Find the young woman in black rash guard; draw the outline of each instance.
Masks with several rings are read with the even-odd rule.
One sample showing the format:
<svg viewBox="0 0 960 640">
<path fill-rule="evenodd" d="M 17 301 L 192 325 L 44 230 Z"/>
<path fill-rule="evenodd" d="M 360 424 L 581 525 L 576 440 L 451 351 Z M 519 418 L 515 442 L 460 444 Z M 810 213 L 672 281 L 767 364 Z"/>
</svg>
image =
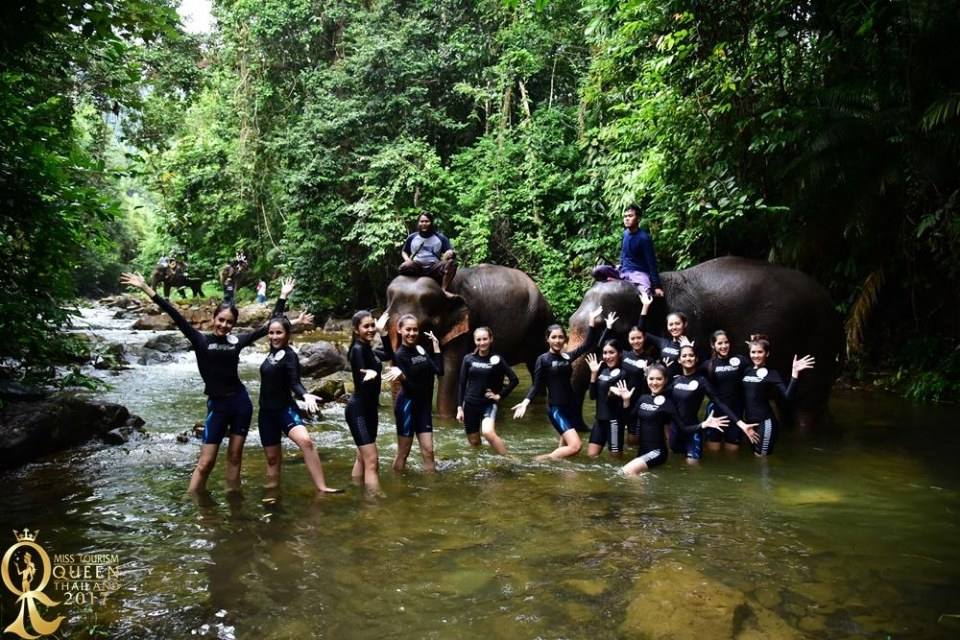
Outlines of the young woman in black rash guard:
<svg viewBox="0 0 960 640">
<path fill-rule="evenodd" d="M 284 316 L 269 321 L 267 334 L 270 350 L 260 367 L 261 384 L 259 400 L 258 428 L 267 463 L 267 488 L 279 487 L 282 457 L 280 444 L 282 435 L 286 434 L 303 452 L 305 465 L 317 491 L 323 493 L 335 493 L 339 490 L 328 487 L 317 450 L 304 424 L 293 396 L 303 400 L 309 413 L 316 412 L 319 398 L 312 394 L 307 393 L 300 380 L 300 369 L 297 353 L 289 346 L 292 324 Z M 297 320 L 312 322 L 312 315 L 306 314 Z"/>
<path fill-rule="evenodd" d="M 717 399 L 727 406 L 738 420 L 743 417 L 743 397 L 742 378 L 751 361 L 744 355 L 731 355 L 731 340 L 724 330 L 716 330 L 711 337 L 712 357 L 699 365 L 698 372 L 712 385 Z M 730 428 L 723 431 L 710 430 L 705 433 L 709 450 L 717 451 L 723 448 L 730 451 L 738 451 L 743 433 L 753 441 L 759 437 L 755 430 L 740 428 L 736 429 Z M 708 402 L 707 411 L 711 411 L 713 404 Z"/>
<path fill-rule="evenodd" d="M 385 312 L 376 322 L 369 311 L 358 311 L 352 318 L 353 336 L 348 355 L 354 389 L 345 409 L 345 417 L 358 450 L 352 473 L 353 478 L 361 478 L 368 492 L 375 495 L 380 492 L 378 451 L 376 441 L 378 426 L 378 408 L 381 384 L 382 361 L 392 360 L 394 356 L 389 336 L 383 333 L 388 317 Z M 382 348 L 374 349 L 373 341 L 381 333 Z M 394 379 L 400 372 L 391 371 L 389 379 Z"/>
<path fill-rule="evenodd" d="M 424 471 L 435 472 L 432 413 L 434 377 L 445 375 L 439 341 L 431 331 L 423 333 L 431 342 L 432 349 L 429 353 L 418 341 L 420 336 L 419 325 L 415 316 L 407 314 L 398 319 L 398 332 L 402 342 L 394 355 L 394 362 L 400 373 L 401 391 L 397 394 L 394 407 L 396 421 L 398 448 L 393 467 L 396 472 L 404 471 L 415 433 L 419 442 Z"/>
<path fill-rule="evenodd" d="M 637 389 L 628 387 L 625 381 L 618 382 L 613 391 L 621 400 L 624 408 L 631 407 L 629 419 L 638 426 L 639 442 L 637 457 L 622 467 L 623 473 L 628 476 L 636 476 L 665 462 L 667 458 L 667 445 L 665 437 L 665 425 L 672 423 L 685 432 L 694 432 L 702 428 L 724 428 L 728 423 L 728 418 L 711 416 L 699 423 L 682 425 L 680 413 L 673 402 L 665 394 L 667 387 L 667 368 L 658 362 L 647 369 L 647 383 L 650 393 L 641 395 L 631 403 L 631 399 Z"/>
<path fill-rule="evenodd" d="M 697 369 L 697 358 L 693 345 L 686 345 L 680 348 L 679 363 L 683 372 L 668 382 L 669 396 L 676 406 L 680 419 L 672 425 L 669 434 L 669 444 L 672 452 L 685 455 L 688 463 L 697 463 L 702 457 L 703 432 L 699 429 L 692 431 L 682 429 L 677 426 L 698 423 L 699 410 L 705 396 L 710 399 L 712 408 L 707 411 L 709 418 L 715 413 L 726 416 L 730 421 L 739 421 L 739 415 L 733 412 L 718 396 L 712 385 Z M 710 429 L 706 432 L 715 432 L 726 431 L 720 429 Z"/>
<path fill-rule="evenodd" d="M 204 392 L 208 397 L 208 414 L 205 420 L 200 456 L 187 490 L 193 494 L 205 490 L 206 482 L 215 465 L 222 438 L 229 433 L 226 483 L 229 491 L 239 491 L 243 445 L 252 419 L 253 407 L 246 389 L 240 380 L 238 370 L 240 351 L 268 333 L 266 324 L 254 331 L 238 336 L 231 333 L 239 314 L 233 303 L 222 302 L 214 312 L 212 333 L 207 334 L 197 331 L 172 305 L 153 290 L 139 273 L 123 273 L 121 283 L 143 290 L 163 311 L 169 314 L 177 326 L 193 346 L 199 371 L 204 382 Z M 274 317 L 283 314 L 286 299 L 293 289 L 293 280 L 288 280 L 284 283 L 273 313 Z"/>
<path fill-rule="evenodd" d="M 464 424 L 466 435 L 471 446 L 479 446 L 481 434 L 496 452 L 502 455 L 508 455 L 505 443 L 496 433 L 495 426 L 498 403 L 516 387 L 519 380 L 504 358 L 492 351 L 493 335 L 489 327 L 478 327 L 473 333 L 476 350 L 472 353 L 465 356 L 460 368 L 457 420 Z M 504 377 L 509 381 L 504 385 Z"/>
<path fill-rule="evenodd" d="M 682 372 L 678 363 L 680 348 L 693 342 L 686 336 L 687 326 L 687 318 L 682 312 L 676 311 L 667 314 L 666 325 L 668 337 L 662 337 L 651 332 L 645 325 L 646 317 L 653 299 L 649 294 L 640 294 L 642 306 L 641 314 L 637 324 L 638 329 L 645 330 L 645 340 L 659 348 L 661 362 L 667 367 L 668 379 Z"/>
<path fill-rule="evenodd" d="M 538 357 L 535 365 L 532 385 L 523 400 L 513 407 L 515 420 L 523 417 L 530 402 L 542 390 L 546 387 L 548 398 L 548 417 L 555 430 L 560 434 L 561 440 L 556 449 L 550 453 L 537 456 L 536 460 L 559 459 L 575 455 L 580 451 L 582 444 L 575 427 L 580 422 L 574 414 L 576 404 L 571 381 L 573 363 L 582 355 L 595 348 L 607 333 L 600 334 L 597 325 L 603 310 L 600 306 L 590 313 L 588 334 L 583 344 L 571 351 L 562 351 L 568 340 L 566 332 L 561 325 L 555 324 L 547 328 L 546 337 L 549 351 Z M 616 313 L 610 313 L 606 319 L 606 326 L 609 331 L 617 319 Z"/>
<path fill-rule="evenodd" d="M 650 392 L 646 385 L 646 368 L 659 359 L 659 351 L 652 343 L 647 342 L 645 332 L 637 326 L 632 326 L 628 333 L 628 343 L 631 351 L 625 351 L 622 355 L 621 361 L 625 380 L 628 386 L 637 388 L 637 396 Z M 636 447 L 638 443 L 638 438 L 635 432 L 628 430 L 626 436 L 626 447 Z"/>
<path fill-rule="evenodd" d="M 766 337 L 761 335 L 753 335 L 748 343 L 751 366 L 746 369 L 742 378 L 744 397 L 744 420 L 750 428 L 756 428 L 758 437 L 753 443 L 754 453 L 758 456 L 766 456 L 772 454 L 779 428 L 771 406 L 771 400 L 778 398 L 784 401 L 792 399 L 800 371 L 813 368 L 816 359 L 808 355 L 798 359 L 794 354 L 790 384 L 784 384 L 782 378 L 775 370 L 767 368 L 766 364 L 770 349 L 770 344 Z"/>
<path fill-rule="evenodd" d="M 602 362 L 598 360 L 594 354 L 588 354 L 585 359 L 591 372 L 590 387 L 590 397 L 596 401 L 595 421 L 589 439 L 588 456 L 592 458 L 598 457 L 605 445 L 611 457 L 621 458 L 623 449 L 623 439 L 625 422 L 623 418 L 623 411 L 612 390 L 616 383 L 622 379 L 623 373 L 620 362 L 621 352 L 615 340 L 605 340 L 601 352 Z"/>
</svg>

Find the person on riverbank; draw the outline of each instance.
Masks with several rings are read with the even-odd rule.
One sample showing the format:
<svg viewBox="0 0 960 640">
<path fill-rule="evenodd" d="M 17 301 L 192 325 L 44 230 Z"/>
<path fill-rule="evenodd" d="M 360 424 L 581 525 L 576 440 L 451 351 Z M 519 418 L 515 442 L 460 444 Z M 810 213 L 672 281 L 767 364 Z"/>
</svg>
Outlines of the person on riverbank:
<svg viewBox="0 0 960 640">
<path fill-rule="evenodd" d="M 559 323 L 549 326 L 546 332 L 547 352 L 539 356 L 535 365 L 532 384 L 524 399 L 513 407 L 515 420 L 522 418 L 533 399 L 546 387 L 547 392 L 549 420 L 562 439 L 554 451 L 536 457 L 537 460 L 560 459 L 576 455 L 583 447 L 575 425 L 582 423 L 582 417 L 574 415 L 578 405 L 571 383 L 573 365 L 578 358 L 595 348 L 613 326 L 617 318 L 615 313 L 608 314 L 606 321 L 606 330 L 601 333 L 598 326 L 602 312 L 602 307 L 598 307 L 589 314 L 589 331 L 582 345 L 571 351 L 562 351 L 568 340 L 565 329 Z"/>
<path fill-rule="evenodd" d="M 742 378 L 744 398 L 744 421 L 757 431 L 758 438 L 753 441 L 754 454 L 761 457 L 772 454 L 779 430 L 779 426 L 771 406 L 771 401 L 776 398 L 786 402 L 791 400 L 795 391 L 800 372 L 814 367 L 815 359 L 809 355 L 799 358 L 794 354 L 789 384 L 785 384 L 778 372 L 766 366 L 770 350 L 770 343 L 765 335 L 754 334 L 748 343 L 749 355 L 752 365 L 746 369 Z"/>
<path fill-rule="evenodd" d="M 519 379 L 504 358 L 492 351 L 494 337 L 489 327 L 478 327 L 473 333 L 476 350 L 464 357 L 459 374 L 457 420 L 464 425 L 467 438 L 471 446 L 478 447 L 481 443 L 481 434 L 498 454 L 507 456 L 507 449 L 503 440 L 495 431 L 498 403 L 518 385 Z M 503 385 L 506 377 L 507 384 Z"/>
<path fill-rule="evenodd" d="M 229 491 L 239 491 L 243 446 L 252 420 L 253 406 L 247 391 L 238 374 L 239 357 L 241 350 L 267 334 L 267 324 L 255 330 L 238 336 L 231 333 L 240 315 L 235 305 L 223 301 L 214 311 L 212 332 L 208 334 L 202 333 L 193 327 L 170 302 L 158 295 L 139 273 L 123 273 L 121 283 L 139 289 L 148 295 L 174 322 L 191 344 L 196 355 L 198 368 L 204 383 L 208 412 L 205 422 L 200 456 L 190 481 L 188 492 L 195 493 L 205 490 L 207 480 L 215 465 L 217 456 L 223 437 L 229 433 L 226 482 Z M 284 282 L 272 316 L 283 315 L 286 300 L 293 289 L 293 280 Z"/>
<path fill-rule="evenodd" d="M 623 372 L 621 365 L 621 351 L 615 339 L 602 342 L 601 361 L 593 354 L 588 354 L 585 359 L 591 372 L 589 392 L 590 396 L 596 403 L 595 420 L 590 435 L 587 455 L 592 458 L 598 457 L 605 446 L 611 457 L 618 458 L 622 457 L 625 422 L 621 403 L 617 400 L 613 391 L 616 384 L 622 380 Z"/>
<path fill-rule="evenodd" d="M 358 450 L 351 477 L 362 481 L 369 494 L 380 494 L 378 449 L 376 443 L 378 431 L 378 408 L 382 379 L 381 374 L 383 370 L 382 362 L 392 360 L 394 355 L 389 336 L 384 331 L 389 316 L 385 313 L 375 321 L 370 311 L 362 310 L 355 313 L 352 319 L 353 335 L 348 355 L 354 390 L 345 408 L 345 418 Z M 388 376 L 382 377 L 388 381 L 397 377 L 400 373 L 391 369 Z M 374 348 L 374 341 L 379 333 L 382 347 Z"/>
<path fill-rule="evenodd" d="M 686 334 L 688 325 L 687 317 L 683 312 L 677 311 L 670 312 L 667 316 L 666 321 L 667 336 L 659 335 L 645 326 L 647 316 L 654 299 L 647 293 L 641 293 L 640 297 L 642 306 L 641 313 L 636 326 L 645 333 L 645 341 L 653 345 L 659 350 L 661 363 L 663 363 L 667 369 L 668 380 L 682 372 L 678 363 L 681 346 L 694 344 Z"/>
<path fill-rule="evenodd" d="M 736 418 L 742 418 L 744 405 L 742 379 L 751 361 L 744 355 L 731 355 L 731 340 L 725 330 L 715 330 L 710 339 L 712 357 L 699 365 L 698 369 L 700 373 L 711 385 L 717 398 L 728 407 Z M 727 428 L 722 433 L 716 430 L 709 430 L 705 433 L 707 441 L 706 445 L 708 450 L 717 451 L 723 449 L 733 452 L 739 450 L 741 439 L 744 434 L 752 443 L 760 438 L 755 429 L 745 429 L 741 427 L 737 429 Z M 713 409 L 712 403 L 708 403 L 707 408 L 708 413 Z"/>
<path fill-rule="evenodd" d="M 398 269 L 399 274 L 416 277 L 427 276 L 437 281 L 445 292 L 449 293 L 449 287 L 457 270 L 456 255 L 448 238 L 434 229 L 433 216 L 430 212 L 422 212 L 418 218 L 418 230 L 407 237 L 401 249 L 403 262 Z"/>
<path fill-rule="evenodd" d="M 672 424 L 669 433 L 669 445 L 672 452 L 685 455 L 688 463 L 696 463 L 702 458 L 703 444 L 703 429 L 690 430 L 680 426 L 699 422 L 699 411 L 705 397 L 710 399 L 710 407 L 707 412 L 708 416 L 718 413 L 733 421 L 739 420 L 739 416 L 723 403 L 708 380 L 698 370 L 696 353 L 693 346 L 688 344 L 681 347 L 678 361 L 682 372 L 669 381 L 669 397 L 677 408 L 679 419 Z M 727 429 L 708 429 L 707 432 L 718 432 L 722 435 Z M 741 422 L 737 427 L 746 430 L 749 425 Z"/>
<path fill-rule="evenodd" d="M 259 401 L 258 428 L 267 463 L 267 488 L 277 488 L 280 484 L 282 455 L 280 442 L 283 434 L 288 437 L 302 450 L 305 465 L 317 491 L 323 493 L 336 493 L 340 491 L 328 486 L 317 450 L 304 423 L 297 405 L 293 400 L 294 396 L 303 401 L 308 412 L 313 413 L 318 410 L 319 397 L 307 392 L 301 381 L 298 355 L 289 345 L 292 326 L 288 318 L 280 316 L 270 320 L 267 332 L 270 350 L 260 367 L 261 384 Z M 309 314 L 302 314 L 297 322 L 312 323 L 313 317 Z"/>
<path fill-rule="evenodd" d="M 664 428 L 671 423 L 684 433 L 692 433 L 706 428 L 721 429 L 727 426 L 729 421 L 726 416 L 716 417 L 711 414 L 701 423 L 684 424 L 677 408 L 672 400 L 667 397 L 667 369 L 662 363 L 655 363 L 647 369 L 647 386 L 651 392 L 639 396 L 636 400 L 631 400 L 637 388 L 629 386 L 621 379 L 611 392 L 620 398 L 624 409 L 629 408 L 629 421 L 640 437 L 636 457 L 621 468 L 626 476 L 636 476 L 666 462 L 668 455 Z"/>
<path fill-rule="evenodd" d="M 260 279 L 257 284 L 256 289 L 256 303 L 261 304 L 265 304 L 267 299 L 266 297 L 267 285 L 264 280 Z"/>
<path fill-rule="evenodd" d="M 415 316 L 406 313 L 398 319 L 398 327 L 401 343 L 395 353 L 394 364 L 400 371 L 401 390 L 396 397 L 394 408 L 397 432 L 398 446 L 392 469 L 401 473 L 405 468 L 415 434 L 419 443 L 424 471 L 431 472 L 435 471 L 432 413 L 434 382 L 435 377 L 444 375 L 443 361 L 439 340 L 432 331 L 423 333 L 430 340 L 432 349 L 429 353 L 419 342 L 420 334 L 419 325 Z"/>
<path fill-rule="evenodd" d="M 621 250 L 620 262 L 619 266 L 599 265 L 594 268 L 592 275 L 597 281 L 612 280 L 624 280 L 635 286 L 640 293 L 652 293 L 658 297 L 664 296 L 659 275 L 652 237 L 646 230 L 640 229 L 639 222 L 641 211 L 639 205 L 631 204 L 624 210 L 623 217 L 624 229 Z"/>
</svg>

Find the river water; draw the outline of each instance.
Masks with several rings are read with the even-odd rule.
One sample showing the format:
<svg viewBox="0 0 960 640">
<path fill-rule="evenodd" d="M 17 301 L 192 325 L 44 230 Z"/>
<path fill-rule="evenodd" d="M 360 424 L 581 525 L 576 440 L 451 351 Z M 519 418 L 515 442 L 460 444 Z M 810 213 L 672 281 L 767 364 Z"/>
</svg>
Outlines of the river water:
<svg viewBox="0 0 960 640">
<path fill-rule="evenodd" d="M 56 455 L 5 474 L 0 506 L 0 532 L 26 527 L 37 530 L 48 553 L 115 553 L 121 562 L 120 588 L 103 603 L 60 608 L 63 638 L 708 638 L 789 637 L 838 638 L 957 637 L 960 632 L 960 481 L 956 408 L 911 404 L 885 395 L 838 392 L 830 404 L 834 428 L 818 434 L 785 433 L 773 458 L 760 462 L 751 455 L 710 455 L 697 467 L 676 458 L 639 480 L 622 478 L 608 459 L 536 464 L 530 460 L 557 442 L 540 403 L 520 423 L 502 416 L 499 429 L 518 463 L 468 448 L 459 425 L 438 419 L 435 433 L 440 473 L 422 475 L 415 444 L 408 473 L 396 476 L 389 468 L 396 444 L 388 395 L 382 398 L 380 437 L 384 498 L 368 498 L 348 480 L 355 450 L 339 406 L 331 405 L 310 428 L 320 450 L 330 484 L 347 488 L 345 495 L 316 496 L 297 449 L 286 442 L 281 496 L 261 489 L 266 467 L 254 428 L 244 454 L 242 496 L 229 498 L 223 491 L 223 453 L 212 478 L 210 500 L 194 501 L 183 494 L 198 453 L 198 442 L 178 443 L 175 437 L 205 415 L 205 400 L 191 353 L 173 363 L 133 368 L 108 378 L 113 388 L 96 396 L 123 404 L 146 420 L 150 438 L 115 447 L 93 446 Z M 142 343 L 149 334 L 129 332 L 99 312 L 86 313 L 101 336 L 128 344 Z M 261 352 L 248 350 L 241 372 L 255 398 Z M 0 618 L 6 625 L 17 613 L 5 598 Z"/>
</svg>

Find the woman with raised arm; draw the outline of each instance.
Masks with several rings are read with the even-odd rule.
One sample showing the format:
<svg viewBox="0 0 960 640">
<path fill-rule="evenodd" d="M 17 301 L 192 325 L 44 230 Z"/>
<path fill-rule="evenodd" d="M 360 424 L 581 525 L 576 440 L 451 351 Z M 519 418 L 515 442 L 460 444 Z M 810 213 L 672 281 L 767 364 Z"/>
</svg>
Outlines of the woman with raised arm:
<svg viewBox="0 0 960 640">
<path fill-rule="evenodd" d="M 519 381 L 516 375 L 505 359 L 492 351 L 493 337 L 491 329 L 487 327 L 478 327 L 473 334 L 476 348 L 474 352 L 465 356 L 461 365 L 459 380 L 459 395 L 457 413 L 457 420 L 464 424 L 466 435 L 471 446 L 479 446 L 481 434 L 496 452 L 502 455 L 507 455 L 507 449 L 503 440 L 497 434 L 495 430 L 498 403 L 516 387 Z M 504 386 L 505 376 L 508 382 Z"/>
<path fill-rule="evenodd" d="M 742 378 L 750 363 L 749 359 L 745 356 L 731 354 L 731 341 L 729 335 L 723 329 L 714 331 L 710 338 L 712 357 L 699 365 L 698 371 L 711 385 L 718 400 L 728 407 L 739 422 L 743 416 L 743 393 Z M 752 441 L 758 437 L 754 429 L 745 429 L 741 426 L 737 429 L 725 429 L 722 433 L 716 430 L 706 431 L 707 449 L 716 451 L 723 448 L 729 451 L 738 451 L 743 433 Z M 708 414 L 712 408 L 712 403 L 708 403 L 707 408 Z"/>
<path fill-rule="evenodd" d="M 590 397 L 596 401 L 595 421 L 589 439 L 588 456 L 592 458 L 598 457 L 606 445 L 610 457 L 621 458 L 623 449 L 624 421 L 623 410 L 613 391 L 614 386 L 622 379 L 623 373 L 620 362 L 621 352 L 616 341 L 611 339 L 603 342 L 601 353 L 602 360 L 598 360 L 594 354 L 588 354 L 585 359 L 591 372 L 590 385 Z"/>
<path fill-rule="evenodd" d="M 672 423 L 684 432 L 691 433 L 704 428 L 721 429 L 729 424 L 726 416 L 717 418 L 711 414 L 702 422 L 683 425 L 681 416 L 673 402 L 667 396 L 667 368 L 658 362 L 647 369 L 647 385 L 651 392 L 639 396 L 634 402 L 630 402 L 637 388 L 629 388 L 625 381 L 619 381 L 612 392 L 620 397 L 624 408 L 631 407 L 629 419 L 638 426 L 639 438 L 637 457 L 622 467 L 623 473 L 628 476 L 636 476 L 665 462 L 668 456 L 665 435 L 665 427 Z"/>
<path fill-rule="evenodd" d="M 667 368 L 668 379 L 681 373 L 681 369 L 678 363 L 680 348 L 685 345 L 693 343 L 686 334 L 688 322 L 686 315 L 682 312 L 676 311 L 671 312 L 667 315 L 666 322 L 667 336 L 658 335 L 644 325 L 653 299 L 648 293 L 642 292 L 640 296 L 642 305 L 641 314 L 637 324 L 638 329 L 645 331 L 645 341 L 658 347 L 660 354 L 660 360 Z"/>
<path fill-rule="evenodd" d="M 766 366 L 770 350 L 770 343 L 765 335 L 753 335 L 748 343 L 749 355 L 752 365 L 745 370 L 742 380 L 744 396 L 744 420 L 751 429 L 755 428 L 757 437 L 752 439 L 754 452 L 758 456 L 766 456 L 772 454 L 778 433 L 779 427 L 771 406 L 771 400 L 777 398 L 786 402 L 792 399 L 800 372 L 814 367 L 815 360 L 810 354 L 799 359 L 794 354 L 790 382 L 785 384 L 778 372 Z"/>
<path fill-rule="evenodd" d="M 384 331 L 389 316 L 386 312 L 376 321 L 368 310 L 360 310 L 352 318 L 353 335 L 348 355 L 354 390 L 345 409 L 345 417 L 358 451 L 352 471 L 352 478 L 361 479 L 367 491 L 372 494 L 380 494 L 378 451 L 376 441 L 378 430 L 378 408 L 381 385 L 382 362 L 393 359 L 394 355 L 389 337 Z M 400 373 L 392 368 L 382 378 L 388 381 L 397 377 Z M 374 348 L 374 341 L 379 333 L 382 347 Z"/>
<path fill-rule="evenodd" d="M 623 352 L 621 361 L 624 374 L 624 379 L 629 387 L 635 387 L 638 391 L 635 397 L 650 392 L 646 385 L 646 370 L 650 365 L 659 360 L 659 350 L 653 343 L 646 340 L 646 334 L 642 329 L 635 325 L 628 332 L 628 343 L 631 350 Z M 628 448 L 636 447 L 638 443 L 638 437 L 634 430 L 627 429 L 626 444 Z"/>
<path fill-rule="evenodd" d="M 196 329 L 165 299 L 158 295 L 139 273 L 123 273 L 121 280 L 123 284 L 140 289 L 171 317 L 193 347 L 199 371 L 204 383 L 204 392 L 208 397 L 207 405 L 208 413 L 205 421 L 200 456 L 191 478 L 188 490 L 193 493 L 205 490 L 207 480 L 215 465 L 222 438 L 229 433 L 226 479 L 227 488 L 231 491 L 239 491 L 243 445 L 252 420 L 253 406 L 246 389 L 240 380 L 238 373 L 240 351 L 268 333 L 267 324 L 254 331 L 238 336 L 231 333 L 240 313 L 232 302 L 223 302 L 214 310 L 212 333 L 202 333 Z M 287 298 L 294 287 L 294 281 L 289 279 L 283 283 L 280 296 L 273 311 L 273 317 L 282 315 Z"/>
<path fill-rule="evenodd" d="M 548 399 L 548 416 L 551 423 L 562 439 L 554 451 L 536 457 L 537 460 L 560 459 L 576 455 L 583 446 L 575 427 L 579 422 L 574 414 L 577 404 L 571 382 L 572 365 L 580 356 L 594 349 L 616 322 L 617 316 L 612 312 L 605 318 L 606 330 L 601 334 L 597 328 L 603 308 L 598 307 L 589 314 L 589 332 L 583 344 L 571 351 L 562 351 L 568 340 L 566 332 L 560 324 L 554 324 L 547 328 L 546 339 L 549 350 L 538 358 L 535 365 L 532 385 L 523 400 L 513 407 L 515 419 L 523 418 L 531 400 L 546 387 Z"/>
<path fill-rule="evenodd" d="M 283 434 L 289 437 L 302 450 L 305 465 L 317 491 L 323 493 L 336 493 L 340 491 L 328 486 L 318 452 L 303 421 L 294 396 L 304 401 L 307 411 L 313 413 L 317 411 L 319 398 L 315 395 L 308 393 L 301 383 L 298 355 L 289 345 L 292 326 L 288 318 L 280 316 L 272 319 L 268 324 L 269 353 L 260 366 L 261 385 L 259 399 L 258 428 L 267 463 L 267 488 L 277 488 L 280 483 L 282 455 L 280 442 Z M 314 317 L 309 314 L 302 314 L 296 321 L 311 323 Z"/>
<path fill-rule="evenodd" d="M 423 334 L 432 342 L 430 353 L 419 343 L 420 332 L 417 317 L 406 313 L 398 319 L 398 331 L 402 343 L 395 352 L 394 363 L 401 373 L 399 377 L 401 389 L 396 398 L 394 407 L 398 444 L 397 452 L 393 467 L 396 472 L 404 471 L 415 433 L 418 440 L 424 471 L 431 472 L 435 470 L 432 412 L 434 377 L 444 375 L 444 370 L 440 344 L 434 333 L 428 331 Z"/>
</svg>

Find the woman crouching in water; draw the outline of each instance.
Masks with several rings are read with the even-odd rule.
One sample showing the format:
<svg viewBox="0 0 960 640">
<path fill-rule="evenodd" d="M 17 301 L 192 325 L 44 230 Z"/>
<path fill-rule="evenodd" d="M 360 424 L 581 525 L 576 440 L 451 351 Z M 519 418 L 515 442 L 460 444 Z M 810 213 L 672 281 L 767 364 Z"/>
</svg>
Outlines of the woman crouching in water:
<svg viewBox="0 0 960 640">
<path fill-rule="evenodd" d="M 492 351 L 493 337 L 491 329 L 487 327 L 478 327 L 473 334 L 476 350 L 472 353 L 465 356 L 460 369 L 457 420 L 464 424 L 466 435 L 471 446 L 479 446 L 481 433 L 495 451 L 501 455 L 507 455 L 507 449 L 504 442 L 495 431 L 498 403 L 516 387 L 519 381 L 516 375 L 505 359 Z M 509 381 L 504 385 L 505 376 Z"/>
<path fill-rule="evenodd" d="M 444 374 L 440 342 L 432 332 L 423 332 L 431 342 L 432 349 L 429 353 L 422 345 L 418 344 L 420 335 L 418 320 L 414 315 L 404 314 L 397 322 L 402 345 L 395 352 L 394 363 L 401 373 L 399 377 L 401 389 L 397 395 L 394 407 L 397 431 L 398 447 L 393 469 L 400 473 L 405 469 L 415 433 L 419 443 L 424 471 L 431 472 L 435 471 L 432 413 L 434 378 Z"/>
<path fill-rule="evenodd" d="M 259 401 L 258 428 L 267 463 L 267 488 L 279 488 L 281 471 L 281 437 L 284 433 L 301 449 L 308 472 L 317 491 L 323 493 L 336 493 L 340 491 L 326 485 L 323 468 L 317 451 L 292 396 L 303 400 L 307 411 L 313 413 L 317 411 L 319 398 L 315 395 L 307 393 L 301 382 L 299 361 L 296 353 L 289 345 L 292 328 L 290 321 L 283 316 L 269 321 L 267 334 L 270 350 L 260 367 L 261 385 Z M 312 322 L 313 318 L 311 314 L 302 314 L 297 322 Z"/>
<path fill-rule="evenodd" d="M 352 317 L 353 335 L 348 356 L 354 389 L 345 409 L 345 418 L 358 450 L 352 473 L 352 478 L 361 479 L 367 491 L 372 494 L 380 494 L 378 451 L 376 441 L 378 426 L 378 408 L 381 385 L 382 362 L 395 358 L 389 336 L 383 333 L 388 317 L 385 312 L 376 322 L 369 311 L 361 310 Z M 379 333 L 381 337 L 382 347 L 376 350 L 372 344 Z M 396 377 L 397 373 L 391 373 L 390 380 Z"/>
</svg>

